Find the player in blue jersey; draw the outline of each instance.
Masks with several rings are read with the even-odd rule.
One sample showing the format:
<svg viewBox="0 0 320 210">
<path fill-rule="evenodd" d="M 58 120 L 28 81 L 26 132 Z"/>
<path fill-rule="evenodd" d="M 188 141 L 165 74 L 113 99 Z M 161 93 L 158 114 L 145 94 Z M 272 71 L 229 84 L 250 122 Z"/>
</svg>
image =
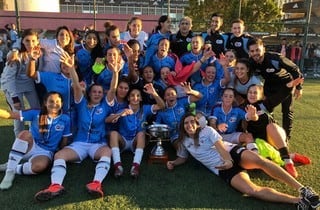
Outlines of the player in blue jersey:
<svg viewBox="0 0 320 210">
<path fill-rule="evenodd" d="M 164 124 L 168 125 L 170 130 L 170 140 L 174 147 L 176 148 L 175 140 L 178 138 L 178 126 L 181 118 L 185 113 L 191 103 L 198 101 L 202 96 L 202 94 L 198 91 L 191 89 L 190 83 L 182 83 L 182 86 L 187 96 L 182 98 L 177 99 L 177 90 L 172 86 L 168 86 L 165 90 L 164 94 L 164 98 L 166 105 L 165 109 L 158 112 L 156 120 L 157 123 Z"/>
<path fill-rule="evenodd" d="M 62 114 L 62 106 L 63 100 L 61 95 L 56 92 L 50 92 L 46 95 L 42 109 L 40 110 L 33 110 L 33 109 L 16 112 L 10 112 L 0 109 L 0 118 L 22 120 L 31 122 L 30 130 L 21 131 L 14 141 L 12 148 L 9 154 L 8 162 L 0 166 L 0 169 L 7 171 L 0 185 L 0 189 L 4 190 L 8 189 L 12 186 L 15 174 L 19 174 L 32 175 L 40 173 L 47 169 L 52 162 L 53 156 L 60 146 L 63 147 L 67 142 L 67 137 L 71 135 L 70 128 L 70 118 L 66 115 Z M 22 159 L 27 160 L 24 164 L 19 164 Z"/>
<path fill-rule="evenodd" d="M 71 144 L 65 147 L 55 154 L 53 166 L 51 172 L 51 184 L 48 188 L 36 193 L 35 198 L 40 201 L 46 201 L 64 193 L 64 188 L 62 184 L 66 174 L 67 167 L 66 162 L 80 162 L 89 156 L 93 160 L 97 161 L 93 181 L 86 185 L 88 192 L 101 197 L 104 195 L 101 184 L 109 171 L 110 165 L 111 151 L 106 142 L 106 130 L 104 121 L 109 114 L 109 109 L 105 99 L 102 86 L 94 84 L 87 89 L 87 98 L 85 97 L 78 79 L 78 77 L 74 68 L 74 57 L 70 57 L 66 52 L 61 57 L 61 61 L 69 67 L 69 71 L 72 79 L 75 104 L 78 115 L 78 130 Z"/>
<path fill-rule="evenodd" d="M 92 67 L 95 62 L 96 58 L 100 58 L 103 57 L 102 46 L 101 48 L 101 43 L 98 32 L 94 30 L 90 30 L 86 32 L 85 33 L 83 43 L 79 46 L 75 48 L 75 54 L 77 62 L 77 68 L 79 75 L 79 79 L 84 81 L 85 82 L 87 87 L 91 85 L 93 83 L 94 79 L 94 74 L 92 70 Z"/>
<path fill-rule="evenodd" d="M 201 99 L 196 102 L 196 110 L 201 111 L 207 115 L 205 116 L 210 116 L 213 108 L 216 103 L 220 101 L 222 91 L 226 86 L 230 80 L 230 76 L 229 72 L 227 68 L 227 61 L 225 57 L 224 57 L 222 53 L 220 56 L 219 63 L 222 64 L 224 72 L 223 78 L 219 79 L 216 75 L 217 75 L 217 69 L 215 63 L 210 63 L 205 69 L 205 73 L 201 82 L 193 85 L 193 89 L 194 89 L 200 92 L 203 96 Z"/>
<path fill-rule="evenodd" d="M 137 178 L 140 172 L 139 169 L 141 161 L 143 154 L 143 150 L 145 146 L 145 125 L 146 125 L 148 116 L 155 114 L 158 110 L 162 109 L 166 106 L 163 101 L 153 87 L 152 83 L 147 83 L 144 87 L 144 91 L 152 95 L 155 100 L 156 100 L 156 104 L 150 105 L 143 105 L 141 91 L 138 89 L 131 89 L 128 94 L 129 107 L 126 109 L 118 111 L 119 112 L 111 116 L 105 121 L 110 122 L 115 122 L 119 121 L 119 131 L 112 131 L 110 134 L 110 146 L 112 149 L 112 154 L 114 165 L 115 170 L 114 175 L 116 177 L 121 177 L 123 174 L 123 169 L 120 156 L 120 151 L 129 150 L 134 152 L 134 157 L 130 173 L 131 177 Z"/>
<path fill-rule="evenodd" d="M 211 116 L 209 116 L 209 120 L 210 126 L 217 130 L 222 137 L 224 141 L 227 141 L 231 143 L 238 144 L 245 144 L 248 149 L 252 150 L 257 151 L 257 147 L 254 141 L 253 137 L 251 133 L 241 132 L 238 131 L 238 128 L 242 121 L 243 120 L 249 120 L 248 116 L 245 111 L 238 107 L 234 106 L 235 98 L 235 93 L 234 89 L 230 88 L 223 89 L 222 98 L 222 103 L 213 108 Z"/>
<path fill-rule="evenodd" d="M 145 66 L 147 66 L 149 63 L 152 56 L 156 53 L 158 44 L 159 44 L 159 40 L 163 38 L 169 39 L 171 32 L 170 30 L 171 26 L 171 18 L 167 15 L 162 15 L 158 20 L 158 24 L 156 27 L 154 32 L 149 38 L 146 42 L 145 60 L 144 65 Z"/>
</svg>

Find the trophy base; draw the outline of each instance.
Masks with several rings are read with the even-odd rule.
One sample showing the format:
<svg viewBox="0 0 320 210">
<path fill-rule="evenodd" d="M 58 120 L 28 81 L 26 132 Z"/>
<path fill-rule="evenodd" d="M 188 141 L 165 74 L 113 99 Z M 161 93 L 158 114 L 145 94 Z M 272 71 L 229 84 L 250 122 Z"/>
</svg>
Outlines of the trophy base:
<svg viewBox="0 0 320 210">
<path fill-rule="evenodd" d="M 156 155 L 150 154 L 148 161 L 148 164 L 157 163 L 161 163 L 166 164 L 168 160 L 168 154 L 166 153 L 162 155 Z"/>
</svg>

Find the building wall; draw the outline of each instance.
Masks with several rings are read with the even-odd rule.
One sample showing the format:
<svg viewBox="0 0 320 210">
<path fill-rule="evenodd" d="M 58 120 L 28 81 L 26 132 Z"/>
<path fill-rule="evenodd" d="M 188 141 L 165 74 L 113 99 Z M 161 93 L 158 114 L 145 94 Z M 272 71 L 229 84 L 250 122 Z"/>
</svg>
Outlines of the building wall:
<svg viewBox="0 0 320 210">
<path fill-rule="evenodd" d="M 59 0 L 17 0 L 19 9 L 21 11 L 48 12 L 60 12 Z M 9 11 L 15 11 L 15 7 L 14 0 L 4 0 L 3 9 Z"/>
</svg>

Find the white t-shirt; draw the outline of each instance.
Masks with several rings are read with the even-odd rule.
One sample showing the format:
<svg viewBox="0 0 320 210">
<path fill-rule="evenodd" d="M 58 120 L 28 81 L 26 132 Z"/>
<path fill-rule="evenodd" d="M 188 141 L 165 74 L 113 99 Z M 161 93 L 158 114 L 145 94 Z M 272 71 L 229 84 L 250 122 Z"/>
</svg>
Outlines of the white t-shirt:
<svg viewBox="0 0 320 210">
<path fill-rule="evenodd" d="M 135 38 L 131 37 L 130 33 L 129 31 L 125 31 L 124 33 L 123 31 L 122 38 L 123 40 L 128 41 L 131 39 L 133 39 L 137 40 L 140 44 L 140 49 L 143 50 L 145 45 L 145 43 L 148 39 L 148 33 L 144 32 L 145 31 L 140 31 L 139 35 Z"/>
<path fill-rule="evenodd" d="M 249 80 L 246 83 L 242 84 L 238 79 L 235 84 L 235 77 L 237 77 L 233 74 L 231 77 L 230 83 L 229 83 L 228 87 L 234 88 L 237 92 L 243 95 L 246 95 L 247 93 L 248 88 L 253 84 L 259 85 L 263 85 L 263 84 L 260 78 L 256 76 L 251 76 Z"/>
<path fill-rule="evenodd" d="M 61 72 L 60 63 L 60 56 L 61 52 L 64 52 L 63 48 L 61 48 L 58 44 L 56 39 L 40 39 L 40 45 L 43 50 L 44 55 L 43 56 L 43 65 L 41 66 L 39 66 L 39 70 L 42 71 L 50 72 L 59 73 Z"/>
<path fill-rule="evenodd" d="M 214 167 L 221 165 L 222 165 L 223 162 L 221 157 L 219 153 L 216 149 L 214 145 L 218 140 L 222 140 L 222 138 L 212 127 L 206 126 L 200 131 L 199 136 L 199 146 L 195 146 L 194 144 L 194 140 L 192 138 L 186 137 L 184 141 L 183 142 L 183 146 L 182 148 L 178 150 L 177 155 L 179 157 L 186 158 L 188 157 L 188 153 L 192 155 L 193 157 L 199 161 L 211 171 L 215 173 L 217 175 L 219 174 L 219 170 Z M 236 145 L 227 142 L 223 142 L 227 151 L 229 152 Z"/>
</svg>

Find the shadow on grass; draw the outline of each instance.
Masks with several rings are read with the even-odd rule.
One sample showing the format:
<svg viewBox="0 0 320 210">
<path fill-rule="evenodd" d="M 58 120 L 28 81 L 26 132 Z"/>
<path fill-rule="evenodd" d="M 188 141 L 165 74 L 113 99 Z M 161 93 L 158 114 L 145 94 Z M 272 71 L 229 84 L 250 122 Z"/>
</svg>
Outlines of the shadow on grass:
<svg viewBox="0 0 320 210">
<path fill-rule="evenodd" d="M 168 171 L 164 164 L 147 164 L 148 156 L 153 145 L 149 145 L 145 151 L 141 167 L 141 175 L 137 180 L 133 180 L 129 175 L 130 168 L 133 156 L 131 153 L 124 153 L 122 157 L 125 174 L 120 180 L 114 178 L 112 167 L 109 173 L 103 184 L 105 194 L 104 198 L 95 199 L 85 191 L 85 185 L 92 180 L 94 175 L 95 165 L 92 161 L 87 159 L 80 164 L 68 164 L 67 173 L 64 183 L 66 193 L 60 197 L 44 203 L 39 203 L 34 200 L 34 194 L 40 190 L 47 187 L 50 183 L 50 169 L 42 174 L 34 176 L 16 176 L 13 187 L 9 190 L 0 192 L 0 205 L 1 209 L 195 209 L 193 208 L 208 209 L 292 209 L 293 205 L 275 204 L 261 201 L 243 196 L 234 190 L 195 160 L 191 158 L 185 165 L 178 167 L 173 171 Z M 11 126 L 0 127 L 1 141 L 0 140 L 1 155 L 0 160 L 5 162 L 13 141 L 12 128 Z M 250 173 L 259 179 L 265 179 L 266 182 L 274 182 L 261 172 L 254 171 Z M 175 158 L 175 153 L 169 144 L 165 142 L 164 147 L 169 153 L 171 159 Z M 1 171 L 0 178 L 4 175 Z"/>
</svg>

